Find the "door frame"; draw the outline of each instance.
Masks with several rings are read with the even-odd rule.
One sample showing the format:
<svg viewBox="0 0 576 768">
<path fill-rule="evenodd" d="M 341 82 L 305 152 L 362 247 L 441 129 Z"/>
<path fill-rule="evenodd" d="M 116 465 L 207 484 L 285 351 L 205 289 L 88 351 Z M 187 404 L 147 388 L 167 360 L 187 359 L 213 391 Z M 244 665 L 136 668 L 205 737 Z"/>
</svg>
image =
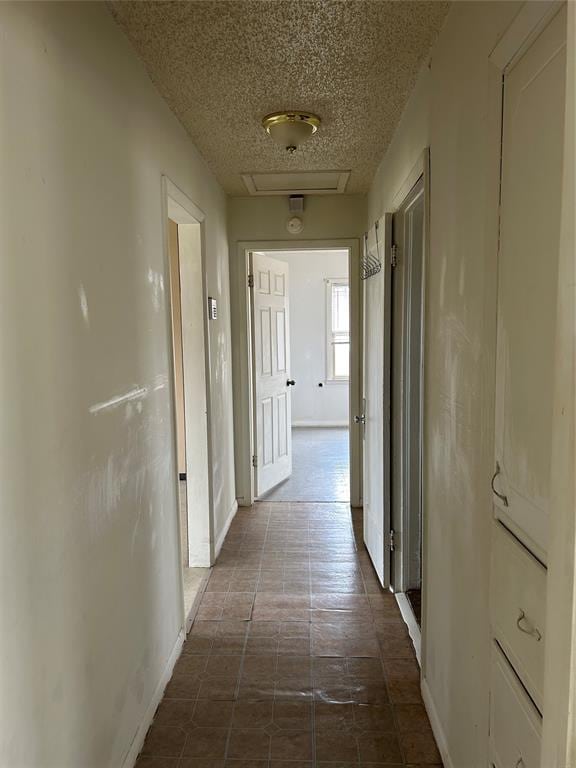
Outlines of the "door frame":
<svg viewBox="0 0 576 768">
<path fill-rule="evenodd" d="M 422 152 L 394 196 L 390 210 L 391 214 L 396 214 L 419 181 L 423 179 L 424 211 L 422 269 L 422 322 L 420 348 L 420 453 L 421 481 L 420 488 L 422 523 L 421 540 L 421 571 L 422 575 L 421 592 L 421 623 L 419 628 L 410 605 L 404 594 L 405 583 L 406 559 L 410 554 L 404 544 L 405 532 L 408 528 L 406 519 L 407 511 L 403 504 L 400 519 L 394 514 L 395 510 L 391 509 L 392 519 L 392 526 L 399 535 L 400 547 L 393 553 L 391 589 L 396 593 L 398 603 L 408 627 L 424 675 L 424 664 L 425 654 L 421 654 L 421 648 L 425 648 L 427 592 L 426 586 L 427 582 L 428 518 L 424 504 L 426 497 L 425 488 L 426 478 L 424 468 L 424 447 L 427 443 L 425 411 L 424 409 L 426 388 L 425 363 L 427 305 L 427 295 L 430 230 L 430 150 L 427 146 Z M 403 424 L 406 414 L 402 413 L 401 418 Z"/>
<path fill-rule="evenodd" d="M 168 287 L 170 278 L 169 232 L 168 220 L 172 219 L 179 226 L 189 224 L 198 225 L 200 233 L 200 265 L 202 277 L 202 291 L 203 309 L 207 306 L 207 284 L 205 226 L 205 213 L 166 176 L 162 175 L 162 222 L 164 257 L 164 285 Z M 211 433 L 211 394 L 210 355 L 208 313 L 203 310 L 204 361 L 207 419 L 206 426 L 208 497 L 208 506 L 205 510 L 194 509 L 195 520 L 201 513 L 203 526 L 208 532 L 208 540 L 200 553 L 189 562 L 189 567 L 210 567 L 215 560 L 214 533 L 213 472 L 213 457 Z M 175 467 L 174 476 L 177 505 L 179 557 L 179 578 L 181 585 L 183 611 L 184 603 L 183 565 L 180 555 L 182 544 L 182 535 L 180 523 L 179 494 L 179 476 L 177 457 L 177 438 L 176 389 L 172 332 L 172 303 L 169 289 L 166 292 L 165 305 L 169 370 L 168 377 Z M 182 271 L 180 266 L 180 286 L 183 305 L 186 301 L 187 281 L 182 279 Z M 186 395 L 184 391 L 185 425 L 185 433 L 190 429 L 186 405 Z M 187 509 L 188 529 L 190 532 L 191 505 L 187 493 Z M 182 340 L 183 358 L 186 362 L 186 340 L 183 333 Z M 184 361 L 184 382 L 186 377 L 186 366 Z M 190 557 L 190 545 L 187 541 L 188 552 Z M 187 475 L 189 457 L 187 452 Z"/>
<path fill-rule="evenodd" d="M 392 526 L 399 534 L 401 546 L 394 554 L 392 579 L 394 590 L 398 592 L 404 592 L 409 588 L 410 556 L 411 552 L 407 542 L 412 528 L 412 523 L 406 501 L 409 491 L 408 487 L 413 478 L 413 472 L 407 473 L 406 468 L 408 462 L 407 447 L 404 439 L 414 421 L 412 403 L 405 397 L 410 386 L 410 381 L 406 382 L 406 361 L 409 357 L 410 380 L 415 373 L 419 378 L 420 396 L 418 406 L 420 413 L 419 444 L 419 461 L 420 481 L 419 485 L 420 507 L 422 512 L 423 440 L 423 389 L 424 359 L 424 275 L 426 228 L 426 208 L 427 204 L 426 183 L 423 169 L 416 181 L 395 210 L 394 218 L 413 196 L 414 191 L 418 184 L 422 182 L 424 217 L 422 256 L 422 276 L 420 284 L 421 337 L 419 346 L 413 347 L 405 336 L 404 320 L 411 314 L 416 298 L 408 273 L 410 266 L 405 259 L 403 249 L 401 252 L 399 266 L 393 270 L 393 297 L 395 292 L 394 281 L 400 279 L 401 319 L 402 353 L 399 361 L 401 388 L 399 411 L 396 413 L 393 400 L 391 404 L 391 443 L 394 448 L 394 416 L 398 419 L 400 431 L 400 456 L 398 501 L 394 502 L 394 481 L 397 475 L 392 471 L 391 493 L 392 497 Z M 396 228 L 398 219 L 393 218 L 393 244 L 400 245 Z M 393 306 L 392 331 L 392 342 L 394 345 L 396 311 Z M 394 382 L 395 360 L 393 356 L 392 363 L 392 387 Z"/>
<path fill-rule="evenodd" d="M 255 442 L 253 412 L 253 390 L 250 292 L 248 283 L 249 267 L 249 253 L 253 251 L 271 252 L 275 251 L 348 250 L 349 257 L 348 262 L 350 289 L 350 312 L 351 334 L 349 406 L 349 418 L 351 507 L 362 506 L 362 436 L 359 427 L 354 424 L 354 416 L 361 413 L 362 367 L 362 305 L 360 271 L 360 241 L 356 239 L 323 239 L 319 240 L 241 241 L 237 243 L 237 296 L 238 348 L 233 352 L 237 357 L 237 369 L 239 373 L 234 383 L 235 407 L 235 447 L 237 500 L 239 506 L 251 506 L 255 499 L 254 470 L 252 464 Z"/>
</svg>

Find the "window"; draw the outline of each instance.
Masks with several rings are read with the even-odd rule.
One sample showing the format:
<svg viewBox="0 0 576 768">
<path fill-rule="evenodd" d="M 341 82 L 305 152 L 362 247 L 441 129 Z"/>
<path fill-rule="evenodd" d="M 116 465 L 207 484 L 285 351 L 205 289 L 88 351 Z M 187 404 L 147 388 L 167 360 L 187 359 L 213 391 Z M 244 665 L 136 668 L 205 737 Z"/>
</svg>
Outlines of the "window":
<svg viewBox="0 0 576 768">
<path fill-rule="evenodd" d="M 349 376 L 350 335 L 349 326 L 349 285 L 347 279 L 327 279 L 327 381 L 349 381 Z"/>
</svg>

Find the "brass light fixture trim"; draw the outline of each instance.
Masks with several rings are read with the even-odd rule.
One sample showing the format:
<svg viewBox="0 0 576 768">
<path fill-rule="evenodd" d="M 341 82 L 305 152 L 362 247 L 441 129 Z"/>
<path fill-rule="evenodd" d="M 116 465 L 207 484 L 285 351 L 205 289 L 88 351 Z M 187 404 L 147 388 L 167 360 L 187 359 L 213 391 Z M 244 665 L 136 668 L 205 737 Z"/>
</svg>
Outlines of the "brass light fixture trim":
<svg viewBox="0 0 576 768">
<path fill-rule="evenodd" d="M 292 154 L 296 151 L 299 145 L 315 134 L 321 123 L 321 118 L 311 112 L 291 111 L 280 111 L 266 115 L 262 120 L 262 124 L 267 133 L 276 141 L 284 146 L 287 151 Z"/>
</svg>

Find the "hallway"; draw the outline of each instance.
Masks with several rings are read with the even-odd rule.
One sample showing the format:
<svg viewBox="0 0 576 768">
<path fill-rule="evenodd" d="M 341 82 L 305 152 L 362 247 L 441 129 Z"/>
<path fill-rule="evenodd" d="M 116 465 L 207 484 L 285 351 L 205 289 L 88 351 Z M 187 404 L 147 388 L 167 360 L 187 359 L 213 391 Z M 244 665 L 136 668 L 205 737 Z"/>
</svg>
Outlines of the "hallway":
<svg viewBox="0 0 576 768">
<path fill-rule="evenodd" d="M 576 592 L 576 0 L 171 0 L 43 1 L 0 1 L 1 56 L 0 387 L 0 604 L 0 768 L 576 768 L 576 612 L 571 610 Z"/>
<path fill-rule="evenodd" d="M 289 479 L 279 485 L 264 497 L 265 501 L 312 502 L 350 502 L 350 477 L 349 434 L 346 428 L 304 428 L 292 427 L 292 473 Z"/>
<path fill-rule="evenodd" d="M 238 512 L 209 580 L 199 611 L 145 742 L 137 768 L 178 768 L 236 766 L 290 766 L 383 764 L 387 765 L 440 766 L 440 759 L 420 696 L 419 671 L 405 626 L 393 596 L 381 590 L 361 541 L 362 517 L 343 504 L 311 504 L 261 503 Z"/>
</svg>

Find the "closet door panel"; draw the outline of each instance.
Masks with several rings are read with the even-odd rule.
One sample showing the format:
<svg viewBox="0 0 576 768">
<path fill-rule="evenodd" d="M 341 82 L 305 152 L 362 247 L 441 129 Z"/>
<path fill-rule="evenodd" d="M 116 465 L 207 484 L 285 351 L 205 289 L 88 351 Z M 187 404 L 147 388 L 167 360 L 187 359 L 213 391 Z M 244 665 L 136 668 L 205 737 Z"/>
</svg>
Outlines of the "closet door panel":
<svg viewBox="0 0 576 768">
<path fill-rule="evenodd" d="M 560 11 L 505 77 L 502 177 L 501 236 L 500 240 L 496 401 L 496 458 L 500 471 L 493 484 L 500 496 L 494 495 L 496 513 L 535 554 L 545 562 L 550 511 L 550 466 L 554 372 L 556 304 L 563 147 L 566 9 Z"/>
<path fill-rule="evenodd" d="M 524 691 L 499 648 L 495 645 L 493 652 L 491 675 L 490 718 L 490 751 L 492 764 L 498 768 L 543 768 L 540 763 L 542 722 L 538 712 Z"/>
<path fill-rule="evenodd" d="M 537 705 L 542 709 L 544 681 L 544 658 L 546 611 L 546 569 L 516 540 L 500 524 L 496 523 L 493 556 L 493 622 L 494 634 L 516 672 Z"/>
</svg>

